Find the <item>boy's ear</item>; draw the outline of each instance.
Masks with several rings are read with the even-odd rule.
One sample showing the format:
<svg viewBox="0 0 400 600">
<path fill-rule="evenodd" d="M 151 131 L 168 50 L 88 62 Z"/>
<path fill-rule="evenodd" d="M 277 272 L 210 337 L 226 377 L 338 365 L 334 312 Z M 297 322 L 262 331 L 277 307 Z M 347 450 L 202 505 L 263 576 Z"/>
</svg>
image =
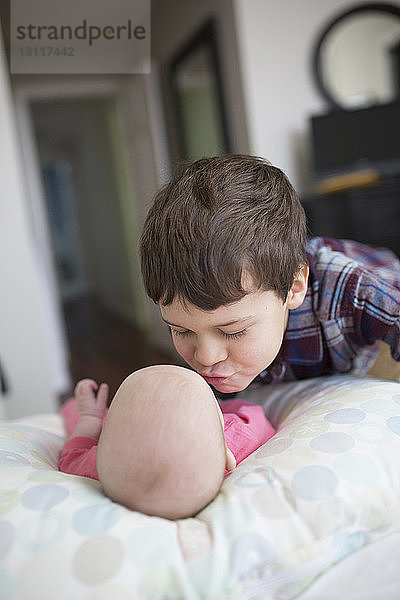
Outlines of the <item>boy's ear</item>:
<svg viewBox="0 0 400 600">
<path fill-rule="evenodd" d="M 299 307 L 303 303 L 307 290 L 308 279 L 309 271 L 309 267 L 305 264 L 301 266 L 299 272 L 295 276 L 291 289 L 289 291 L 287 301 L 287 308 L 291 310 Z"/>
</svg>

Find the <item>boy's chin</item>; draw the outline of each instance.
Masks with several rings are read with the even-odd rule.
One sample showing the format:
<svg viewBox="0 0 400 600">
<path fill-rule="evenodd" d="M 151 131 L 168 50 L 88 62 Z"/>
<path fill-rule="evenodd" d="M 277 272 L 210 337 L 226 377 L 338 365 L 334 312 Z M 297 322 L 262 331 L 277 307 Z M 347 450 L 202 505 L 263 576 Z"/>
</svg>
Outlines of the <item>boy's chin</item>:
<svg viewBox="0 0 400 600">
<path fill-rule="evenodd" d="M 233 393 L 240 392 L 246 389 L 251 382 L 251 380 L 247 381 L 243 379 L 242 381 L 228 381 L 221 383 L 212 383 L 213 387 L 218 391 L 222 393 L 229 393 L 227 394 Z"/>
</svg>

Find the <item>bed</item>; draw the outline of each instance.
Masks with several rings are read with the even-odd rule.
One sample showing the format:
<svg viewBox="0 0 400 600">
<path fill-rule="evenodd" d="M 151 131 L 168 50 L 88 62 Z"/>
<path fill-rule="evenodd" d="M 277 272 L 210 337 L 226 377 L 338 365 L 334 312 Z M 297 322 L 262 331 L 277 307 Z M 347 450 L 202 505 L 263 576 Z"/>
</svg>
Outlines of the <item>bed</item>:
<svg viewBox="0 0 400 600">
<path fill-rule="evenodd" d="M 397 600 L 400 596 L 400 571 L 397 564 L 400 551 L 400 383 L 376 379 L 335 376 L 255 389 L 247 398 L 262 405 L 277 429 L 276 435 L 247 459 L 226 479 L 217 498 L 194 518 L 174 522 L 130 511 L 106 498 L 96 481 L 58 472 L 57 459 L 65 438 L 59 415 L 43 415 L 0 423 L 0 600 L 263 600 L 276 599 L 327 600 L 341 598 L 348 600 Z"/>
</svg>

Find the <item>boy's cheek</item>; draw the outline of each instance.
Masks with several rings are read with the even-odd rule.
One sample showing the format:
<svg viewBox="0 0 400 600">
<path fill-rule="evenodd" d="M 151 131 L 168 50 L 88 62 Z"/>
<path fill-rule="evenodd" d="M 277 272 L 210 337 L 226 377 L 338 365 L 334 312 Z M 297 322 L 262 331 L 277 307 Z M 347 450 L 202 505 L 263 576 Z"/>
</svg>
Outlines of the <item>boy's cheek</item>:
<svg viewBox="0 0 400 600">
<path fill-rule="evenodd" d="M 173 336 L 172 339 L 175 349 L 182 358 L 187 361 L 188 360 L 193 356 L 193 350 L 187 342 L 185 343 L 177 339 Z"/>
<path fill-rule="evenodd" d="M 267 337 L 266 339 L 254 341 L 253 343 L 246 344 L 246 347 L 242 347 L 240 352 L 242 359 L 252 370 L 260 372 L 269 366 L 273 361 L 279 352 L 281 345 L 281 339 L 270 339 L 270 342 Z"/>
<path fill-rule="evenodd" d="M 179 352 L 180 350 L 184 348 L 185 344 L 182 343 L 177 337 L 172 334 L 172 339 L 175 349 Z"/>
</svg>

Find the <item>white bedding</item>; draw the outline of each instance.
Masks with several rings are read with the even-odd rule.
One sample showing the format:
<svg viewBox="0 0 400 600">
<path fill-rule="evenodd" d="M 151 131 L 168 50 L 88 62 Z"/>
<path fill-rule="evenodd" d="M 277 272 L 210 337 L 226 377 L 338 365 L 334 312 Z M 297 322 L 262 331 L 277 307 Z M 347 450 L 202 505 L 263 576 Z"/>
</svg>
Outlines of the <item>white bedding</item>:
<svg viewBox="0 0 400 600">
<path fill-rule="evenodd" d="M 0 600 L 195 600 L 270 600 L 396 599 L 400 597 L 400 572 L 397 567 L 400 545 L 400 383 L 338 376 L 261 388 L 248 397 L 262 405 L 278 429 L 276 436 L 242 463 L 225 481 L 218 497 L 195 518 L 173 522 L 129 511 L 105 498 L 97 482 L 57 472 L 57 458 L 63 442 L 62 420 L 56 415 L 44 415 L 0 424 Z"/>
<path fill-rule="evenodd" d="M 400 532 L 383 538 L 376 542 L 366 546 L 330 568 L 327 572 L 323 573 L 301 596 L 301 600 L 399 600 L 400 596 L 400 572 L 398 559 L 400 551 Z"/>
</svg>

